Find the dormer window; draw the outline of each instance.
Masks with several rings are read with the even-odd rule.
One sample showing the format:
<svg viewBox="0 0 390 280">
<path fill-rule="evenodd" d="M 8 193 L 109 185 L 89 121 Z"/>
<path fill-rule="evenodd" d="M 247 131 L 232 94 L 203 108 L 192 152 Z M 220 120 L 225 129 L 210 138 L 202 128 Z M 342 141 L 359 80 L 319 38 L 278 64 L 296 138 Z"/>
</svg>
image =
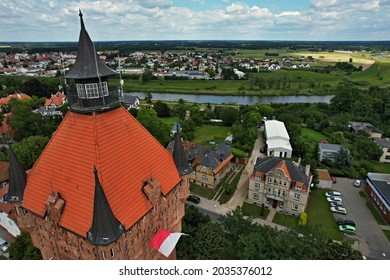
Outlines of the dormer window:
<svg viewBox="0 0 390 280">
<path fill-rule="evenodd" d="M 84 99 L 90 99 L 97 98 L 103 96 L 107 96 L 109 95 L 107 82 L 101 82 L 100 84 L 96 83 L 78 84 L 76 84 L 77 91 L 78 95 L 79 98 Z"/>
</svg>

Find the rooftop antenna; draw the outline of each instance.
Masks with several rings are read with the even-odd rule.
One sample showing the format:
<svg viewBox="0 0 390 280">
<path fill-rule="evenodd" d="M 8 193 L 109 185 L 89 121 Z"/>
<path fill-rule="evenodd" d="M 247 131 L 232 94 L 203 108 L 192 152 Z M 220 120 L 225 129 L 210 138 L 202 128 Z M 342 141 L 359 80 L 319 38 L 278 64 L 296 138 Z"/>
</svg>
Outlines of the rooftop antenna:
<svg viewBox="0 0 390 280">
<path fill-rule="evenodd" d="M 152 181 L 152 167 L 150 165 L 150 181 Z"/>
<path fill-rule="evenodd" d="M 120 95 L 121 101 L 124 101 L 123 92 L 123 88 L 124 80 L 122 78 L 121 74 L 122 72 L 120 62 L 121 64 L 119 55 L 118 53 L 118 66 L 117 71 L 119 71 L 119 75 L 120 81 L 119 80 L 120 88 Z"/>
</svg>

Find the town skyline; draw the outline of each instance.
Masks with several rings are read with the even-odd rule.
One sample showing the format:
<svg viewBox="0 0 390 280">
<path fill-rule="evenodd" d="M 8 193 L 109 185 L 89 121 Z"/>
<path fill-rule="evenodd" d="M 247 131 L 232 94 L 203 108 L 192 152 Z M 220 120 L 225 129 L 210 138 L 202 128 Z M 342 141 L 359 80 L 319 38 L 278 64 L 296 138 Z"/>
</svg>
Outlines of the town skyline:
<svg viewBox="0 0 390 280">
<path fill-rule="evenodd" d="M 241 1 L 219 0 L 206 1 L 198 0 L 185 1 L 181 0 L 150 0 L 146 1 L 134 0 L 106 1 L 63 1 L 59 0 L 31 1 L 12 1 L 6 0 L 1 3 L 0 21 L 3 32 L 0 42 L 57 42 L 77 41 L 78 37 L 73 30 L 80 28 L 77 25 L 78 9 L 81 9 L 84 16 L 89 18 L 87 26 L 94 41 L 170 40 L 262 40 L 327 41 L 385 41 L 390 39 L 389 9 L 390 0 L 353 1 L 327 0 L 300 0 L 291 2 L 282 0 L 272 1 L 245 0 Z"/>
</svg>

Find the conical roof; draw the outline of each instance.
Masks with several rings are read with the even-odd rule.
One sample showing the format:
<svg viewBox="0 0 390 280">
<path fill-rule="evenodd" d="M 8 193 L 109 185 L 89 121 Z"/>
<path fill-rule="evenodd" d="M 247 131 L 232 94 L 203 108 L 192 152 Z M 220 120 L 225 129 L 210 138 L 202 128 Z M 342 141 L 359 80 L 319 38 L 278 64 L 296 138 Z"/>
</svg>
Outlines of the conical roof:
<svg viewBox="0 0 390 280">
<path fill-rule="evenodd" d="M 107 66 L 101 60 L 97 54 L 93 43 L 85 27 L 81 10 L 79 14 L 80 17 L 81 27 L 79 39 L 78 50 L 76 61 L 73 68 L 65 76 L 65 78 L 76 79 L 86 79 L 93 78 L 104 77 L 116 74 L 116 72 Z"/>
<path fill-rule="evenodd" d="M 8 192 L 5 198 L 5 200 L 9 202 L 13 202 L 22 201 L 26 184 L 27 179 L 27 175 L 21 164 L 14 153 L 11 144 L 9 147 L 9 162 L 10 160 L 9 169 L 9 187 Z"/>
<path fill-rule="evenodd" d="M 176 167 L 177 168 L 180 175 L 185 175 L 191 172 L 192 168 L 188 162 L 186 156 L 181 138 L 180 139 L 180 134 L 179 127 L 177 127 L 176 138 L 174 143 L 173 156 Z"/>
<path fill-rule="evenodd" d="M 94 207 L 92 225 L 88 233 L 88 240 L 94 245 L 100 246 L 109 244 L 117 240 L 123 232 L 123 227 L 114 215 L 108 202 L 103 189 L 99 181 L 97 169 L 95 167 L 94 171 L 95 177 L 95 184 Z"/>
</svg>

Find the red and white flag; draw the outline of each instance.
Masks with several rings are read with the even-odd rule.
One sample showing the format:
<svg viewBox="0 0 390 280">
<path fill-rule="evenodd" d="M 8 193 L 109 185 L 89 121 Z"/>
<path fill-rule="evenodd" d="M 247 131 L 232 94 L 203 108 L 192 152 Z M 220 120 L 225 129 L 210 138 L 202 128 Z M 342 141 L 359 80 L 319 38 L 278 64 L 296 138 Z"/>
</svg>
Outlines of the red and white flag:
<svg viewBox="0 0 390 280">
<path fill-rule="evenodd" d="M 173 233 L 168 230 L 164 229 L 160 229 L 154 236 L 151 241 L 150 245 L 161 253 L 166 257 L 168 257 L 171 253 L 176 245 L 179 239 L 182 235 L 186 235 L 183 233 Z"/>
</svg>

